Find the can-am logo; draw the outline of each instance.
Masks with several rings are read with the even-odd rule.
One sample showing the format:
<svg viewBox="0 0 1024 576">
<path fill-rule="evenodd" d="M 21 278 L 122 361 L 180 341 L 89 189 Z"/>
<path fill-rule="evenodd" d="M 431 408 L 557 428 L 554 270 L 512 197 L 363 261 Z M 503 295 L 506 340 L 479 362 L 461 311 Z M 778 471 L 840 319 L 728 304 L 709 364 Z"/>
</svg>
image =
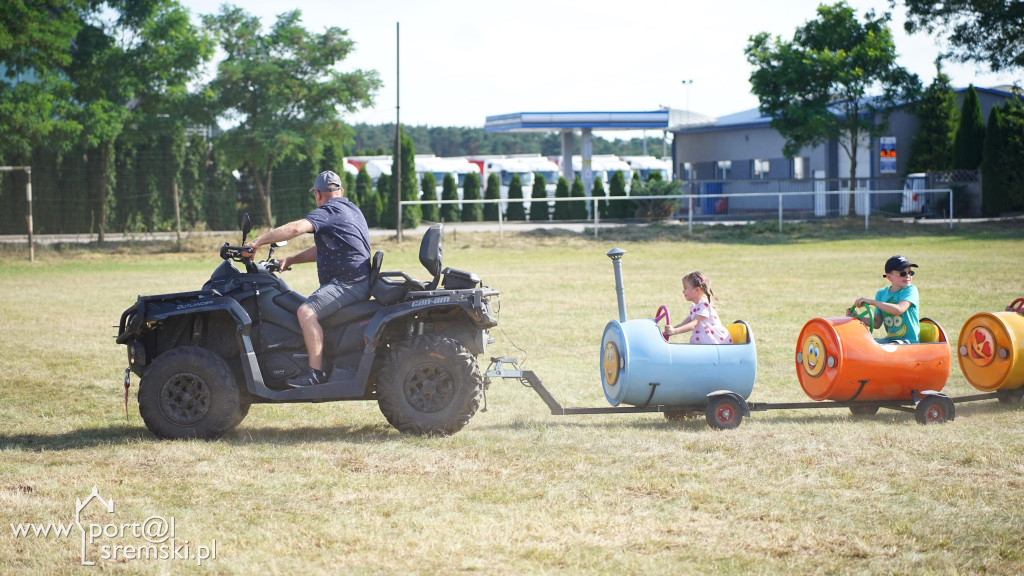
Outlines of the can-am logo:
<svg viewBox="0 0 1024 576">
<path fill-rule="evenodd" d="M 411 307 L 415 308 L 446 303 L 451 300 L 451 296 L 439 296 L 441 297 L 430 298 L 413 302 L 411 303 Z"/>
</svg>

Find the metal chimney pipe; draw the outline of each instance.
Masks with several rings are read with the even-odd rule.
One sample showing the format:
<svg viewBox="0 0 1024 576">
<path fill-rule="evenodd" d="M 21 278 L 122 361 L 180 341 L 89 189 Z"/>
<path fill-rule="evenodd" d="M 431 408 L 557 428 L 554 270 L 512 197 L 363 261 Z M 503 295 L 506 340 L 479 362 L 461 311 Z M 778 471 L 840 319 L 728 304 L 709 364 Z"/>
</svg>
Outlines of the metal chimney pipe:
<svg viewBox="0 0 1024 576">
<path fill-rule="evenodd" d="M 624 292 L 621 269 L 621 258 L 626 252 L 625 250 L 614 248 L 605 254 L 612 260 L 613 264 L 618 305 L 619 315 L 619 321 L 623 323 L 626 322 L 626 311 L 624 297 Z"/>
</svg>

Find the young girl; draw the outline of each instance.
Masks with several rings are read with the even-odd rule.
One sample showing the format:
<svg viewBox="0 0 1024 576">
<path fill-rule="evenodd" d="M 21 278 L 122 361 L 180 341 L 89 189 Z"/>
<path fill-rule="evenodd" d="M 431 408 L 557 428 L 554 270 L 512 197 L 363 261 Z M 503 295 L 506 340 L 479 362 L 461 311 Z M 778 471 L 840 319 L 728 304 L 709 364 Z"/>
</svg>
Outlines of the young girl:
<svg viewBox="0 0 1024 576">
<path fill-rule="evenodd" d="M 714 297 L 707 277 L 699 271 L 693 271 L 682 278 L 684 298 L 693 304 L 687 317 L 683 322 L 673 327 L 666 325 L 664 331 L 665 337 L 692 331 L 690 344 L 731 344 L 732 340 L 728 331 L 722 324 L 715 309 L 710 302 Z"/>
</svg>

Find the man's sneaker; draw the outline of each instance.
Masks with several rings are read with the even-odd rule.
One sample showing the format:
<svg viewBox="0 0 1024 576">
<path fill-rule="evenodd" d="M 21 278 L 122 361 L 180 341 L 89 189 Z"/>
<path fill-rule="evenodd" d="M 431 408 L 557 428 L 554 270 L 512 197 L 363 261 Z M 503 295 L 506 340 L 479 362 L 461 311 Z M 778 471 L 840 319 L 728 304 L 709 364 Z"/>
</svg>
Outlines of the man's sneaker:
<svg viewBox="0 0 1024 576">
<path fill-rule="evenodd" d="M 287 385 L 293 388 L 307 387 L 321 384 L 325 382 L 327 378 L 324 372 L 311 368 L 309 368 L 307 373 L 299 377 L 290 379 L 287 380 Z"/>
</svg>

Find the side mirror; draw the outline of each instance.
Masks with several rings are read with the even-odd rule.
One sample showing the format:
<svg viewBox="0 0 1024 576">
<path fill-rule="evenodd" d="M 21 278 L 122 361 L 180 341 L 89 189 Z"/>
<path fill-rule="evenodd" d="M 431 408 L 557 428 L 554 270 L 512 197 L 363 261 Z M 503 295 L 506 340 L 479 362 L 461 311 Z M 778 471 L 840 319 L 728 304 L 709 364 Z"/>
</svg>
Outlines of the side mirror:
<svg viewBox="0 0 1024 576">
<path fill-rule="evenodd" d="M 251 219 L 248 213 L 243 213 L 240 220 L 240 226 L 242 233 L 242 244 L 244 244 L 247 237 L 251 231 Z"/>
</svg>

